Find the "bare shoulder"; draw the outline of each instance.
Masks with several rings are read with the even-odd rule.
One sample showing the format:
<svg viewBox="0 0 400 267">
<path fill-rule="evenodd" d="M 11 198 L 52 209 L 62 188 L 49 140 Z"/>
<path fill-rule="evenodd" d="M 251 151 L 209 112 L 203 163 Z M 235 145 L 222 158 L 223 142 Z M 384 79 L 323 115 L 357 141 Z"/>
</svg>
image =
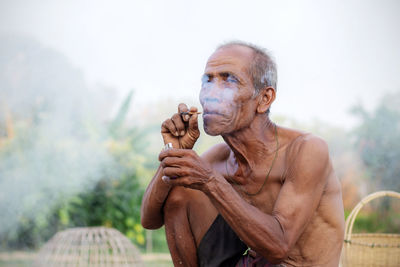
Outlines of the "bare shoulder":
<svg viewBox="0 0 400 267">
<path fill-rule="evenodd" d="M 312 134 L 290 129 L 285 129 L 282 131 L 283 139 L 286 140 L 284 152 L 285 158 L 285 175 L 284 180 L 307 185 L 313 184 L 314 185 L 320 184 L 325 186 L 331 175 L 330 175 L 333 171 L 327 143 L 322 138 Z"/>
<path fill-rule="evenodd" d="M 316 156 L 328 156 L 329 154 L 329 150 L 326 141 L 319 137 L 310 133 L 306 133 L 308 134 L 301 135 L 293 144 L 298 152 L 302 152 L 302 154 Z"/>
<path fill-rule="evenodd" d="M 216 163 L 224 161 L 229 157 L 231 150 L 227 144 L 225 143 L 221 143 L 214 145 L 201 155 L 202 159 L 203 159 L 210 163 Z"/>
<path fill-rule="evenodd" d="M 328 160 L 329 156 L 329 149 L 327 144 L 325 140 L 320 137 L 310 133 L 304 132 L 297 130 L 286 128 L 281 127 L 280 132 L 282 133 L 283 145 L 286 146 L 286 151 L 287 159 L 291 161 L 300 157 L 312 157 L 316 160 L 318 157 L 320 163 L 322 159 Z"/>
</svg>

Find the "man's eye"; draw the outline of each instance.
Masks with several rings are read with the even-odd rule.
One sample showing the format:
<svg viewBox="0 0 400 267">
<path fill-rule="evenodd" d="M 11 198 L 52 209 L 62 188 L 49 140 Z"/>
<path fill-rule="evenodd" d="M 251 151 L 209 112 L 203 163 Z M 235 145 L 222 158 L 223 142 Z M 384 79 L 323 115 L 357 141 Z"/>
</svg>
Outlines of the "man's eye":
<svg viewBox="0 0 400 267">
<path fill-rule="evenodd" d="M 230 74 L 229 74 L 226 79 L 227 82 L 237 83 L 238 81 L 236 77 Z"/>
<path fill-rule="evenodd" d="M 205 74 L 202 78 L 201 83 L 202 81 L 202 85 L 203 84 L 210 82 L 211 78 L 210 80 L 210 76 L 206 75 Z"/>
</svg>

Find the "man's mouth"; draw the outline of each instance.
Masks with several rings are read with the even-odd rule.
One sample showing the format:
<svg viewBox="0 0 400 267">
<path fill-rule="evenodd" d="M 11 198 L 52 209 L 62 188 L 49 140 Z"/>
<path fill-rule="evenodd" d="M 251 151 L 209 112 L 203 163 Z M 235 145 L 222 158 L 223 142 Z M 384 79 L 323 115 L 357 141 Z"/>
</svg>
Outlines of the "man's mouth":
<svg viewBox="0 0 400 267">
<path fill-rule="evenodd" d="M 203 115 L 203 116 L 210 115 L 224 115 L 216 111 L 204 110 Z"/>
<path fill-rule="evenodd" d="M 207 113 L 204 113 L 203 115 L 203 119 L 211 118 L 216 117 L 222 117 L 223 115 L 219 113 L 215 112 L 211 112 Z"/>
</svg>

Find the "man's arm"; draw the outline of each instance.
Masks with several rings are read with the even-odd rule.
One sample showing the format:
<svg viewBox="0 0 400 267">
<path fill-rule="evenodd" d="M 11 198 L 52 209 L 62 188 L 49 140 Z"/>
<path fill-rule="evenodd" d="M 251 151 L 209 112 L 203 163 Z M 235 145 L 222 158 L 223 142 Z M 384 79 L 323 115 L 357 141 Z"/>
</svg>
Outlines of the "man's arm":
<svg viewBox="0 0 400 267">
<path fill-rule="evenodd" d="M 285 259 L 288 253 L 303 232 L 318 206 L 320 200 L 326 183 L 327 172 L 329 168 L 329 156 L 327 146 L 323 141 L 315 138 L 309 140 L 305 140 L 299 145 L 297 157 L 293 162 L 287 177 L 282 187 L 274 207 L 272 214 L 266 214 L 244 201 L 240 197 L 232 188 L 229 191 L 229 186 L 221 183 L 220 179 L 209 185 L 210 190 L 208 194 L 214 204 L 241 239 L 250 247 L 257 252 L 265 257 L 273 263 L 278 263 Z"/>
<path fill-rule="evenodd" d="M 147 229 L 157 229 L 164 225 L 164 220 L 163 207 L 167 198 L 172 186 L 166 183 L 161 179 L 163 175 L 163 167 L 160 165 L 155 175 L 149 184 L 146 190 L 142 201 L 141 212 L 141 222 L 143 227 Z M 229 155 L 230 151 L 228 147 L 225 143 L 221 143 L 213 146 L 203 154 L 201 155 L 201 159 L 209 163 L 218 163 L 225 160 Z"/>
<path fill-rule="evenodd" d="M 163 167 L 159 166 L 156 173 L 151 181 L 148 186 L 146 190 L 142 200 L 141 211 L 141 223 L 144 228 L 149 229 L 157 229 L 161 227 L 164 223 L 163 206 L 171 188 L 171 186 L 162 181 L 162 168 Z"/>
<path fill-rule="evenodd" d="M 182 185 L 201 190 L 206 193 L 220 213 L 232 228 L 247 245 L 273 263 L 278 263 L 284 260 L 290 250 L 303 232 L 316 210 L 322 195 L 330 165 L 327 145 L 321 139 L 314 137 L 307 137 L 302 139 L 293 154 L 296 155 L 274 207 L 272 214 L 266 214 L 255 207 L 246 202 L 220 174 L 213 172 L 207 164 L 202 165 L 196 158 L 193 152 L 182 154 L 181 150 L 176 150 L 165 153 L 179 158 L 188 168 L 164 168 L 164 174 L 170 174 L 175 173 L 182 178 L 170 180 L 170 184 L 177 185 Z M 163 163 L 165 167 L 173 163 L 173 159 L 166 157 Z M 188 164 L 190 160 L 195 161 L 193 165 Z"/>
<path fill-rule="evenodd" d="M 175 113 L 171 118 L 164 121 L 161 127 L 161 132 L 164 142 L 164 144 L 171 143 L 174 148 L 192 149 L 200 134 L 198 129 L 197 114 L 197 108 L 191 106 L 190 111 L 193 112 L 193 116 L 188 114 L 182 116 L 182 112 L 188 112 L 189 110 L 186 105 L 181 103 L 178 107 L 178 113 Z M 141 208 L 141 223 L 144 228 L 149 229 L 156 229 L 161 227 L 164 223 L 163 206 L 168 196 L 171 186 L 162 181 L 163 172 L 162 170 L 162 166 L 160 165 L 156 173 L 149 184 L 143 196 Z"/>
</svg>

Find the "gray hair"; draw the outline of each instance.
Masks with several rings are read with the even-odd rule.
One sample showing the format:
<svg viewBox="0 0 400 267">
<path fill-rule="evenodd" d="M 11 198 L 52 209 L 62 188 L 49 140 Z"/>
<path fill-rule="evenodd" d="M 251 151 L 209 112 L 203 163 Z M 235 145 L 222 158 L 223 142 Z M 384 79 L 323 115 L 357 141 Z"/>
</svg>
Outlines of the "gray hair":
<svg viewBox="0 0 400 267">
<path fill-rule="evenodd" d="M 253 59 L 248 69 L 249 74 L 252 78 L 253 85 L 255 90 L 254 96 L 257 96 L 263 88 L 268 87 L 272 87 L 277 91 L 277 69 L 276 64 L 269 52 L 265 49 L 252 44 L 240 41 L 230 41 L 232 42 L 225 43 L 217 47 L 217 50 L 223 48 L 237 45 L 247 47 L 253 50 Z"/>
</svg>

